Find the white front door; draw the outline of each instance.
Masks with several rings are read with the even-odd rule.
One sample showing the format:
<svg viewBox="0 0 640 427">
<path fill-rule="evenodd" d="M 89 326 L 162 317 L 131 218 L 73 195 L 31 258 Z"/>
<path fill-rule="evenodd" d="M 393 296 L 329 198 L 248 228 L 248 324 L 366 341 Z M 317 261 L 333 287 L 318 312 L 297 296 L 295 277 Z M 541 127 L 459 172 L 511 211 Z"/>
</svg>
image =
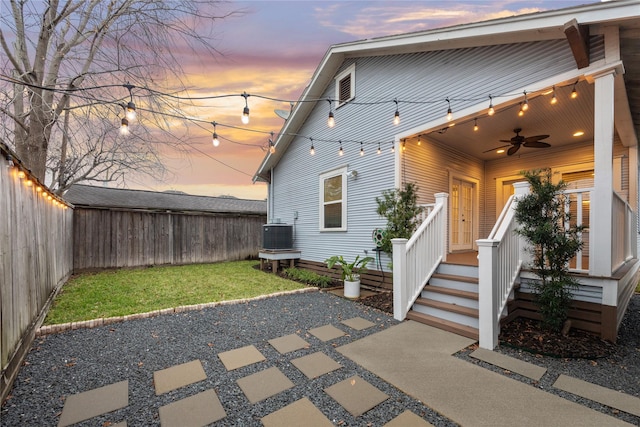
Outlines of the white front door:
<svg viewBox="0 0 640 427">
<path fill-rule="evenodd" d="M 474 220 L 474 204 L 475 183 L 455 178 L 452 180 L 451 197 L 451 222 L 450 226 L 451 242 L 451 251 L 468 250 L 473 250 Z"/>
</svg>

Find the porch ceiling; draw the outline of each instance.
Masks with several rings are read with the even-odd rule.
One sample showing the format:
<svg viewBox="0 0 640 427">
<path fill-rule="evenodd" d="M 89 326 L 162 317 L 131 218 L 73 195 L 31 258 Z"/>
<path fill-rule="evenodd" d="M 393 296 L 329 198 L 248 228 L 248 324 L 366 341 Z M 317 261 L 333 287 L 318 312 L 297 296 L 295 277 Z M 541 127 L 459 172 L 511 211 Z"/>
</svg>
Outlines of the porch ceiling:
<svg viewBox="0 0 640 427">
<path fill-rule="evenodd" d="M 534 98 L 528 97 L 529 109 L 522 116 L 518 115 L 520 103 L 496 109 L 496 113 L 492 116 L 486 115 L 486 110 L 476 117 L 468 117 L 456 122 L 454 126 L 427 134 L 422 134 L 421 138 L 434 141 L 483 160 L 491 160 L 507 157 L 507 150 L 512 145 L 508 142 L 500 142 L 504 140 L 508 141 L 515 135 L 514 129 L 521 129 L 520 135 L 526 137 L 538 135 L 550 135 L 541 141 L 552 145 L 548 148 L 530 148 L 521 146 L 518 152 L 511 157 L 517 157 L 576 143 L 590 143 L 593 139 L 594 95 L 594 87 L 584 81 L 576 84 L 577 98 L 572 99 L 570 95 L 574 85 L 556 88 L 557 103 L 553 106 L 550 102 L 553 94 L 541 94 Z M 582 136 L 572 136 L 577 131 L 585 132 Z M 408 139 L 407 144 L 417 139 L 418 135 Z M 504 153 L 498 153 L 498 147 L 505 149 Z M 478 131 L 473 131 L 477 119 Z"/>
</svg>

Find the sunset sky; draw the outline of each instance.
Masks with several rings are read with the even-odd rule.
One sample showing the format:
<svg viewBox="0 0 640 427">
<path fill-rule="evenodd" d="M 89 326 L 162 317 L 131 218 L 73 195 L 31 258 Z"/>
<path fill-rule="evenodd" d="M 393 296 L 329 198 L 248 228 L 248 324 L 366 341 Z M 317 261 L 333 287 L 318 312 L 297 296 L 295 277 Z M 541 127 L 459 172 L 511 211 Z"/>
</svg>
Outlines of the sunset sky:
<svg viewBox="0 0 640 427">
<path fill-rule="evenodd" d="M 223 4 L 224 10 L 242 10 L 241 15 L 221 20 L 215 28 L 218 41 L 215 47 L 221 54 L 217 56 L 186 55 L 184 64 L 191 97 L 246 93 L 286 100 L 296 100 L 309 82 L 320 60 L 332 44 L 388 35 L 410 32 L 597 2 L 592 0 L 547 0 L 513 1 L 505 0 L 481 1 L 311 1 L 234 1 Z M 202 106 L 188 113 L 200 120 L 220 123 L 216 130 L 221 142 L 217 148 L 212 145 L 213 126 L 206 123 L 200 126 L 177 124 L 189 128 L 191 150 L 185 155 L 166 153 L 166 164 L 171 170 L 171 177 L 165 182 L 129 177 L 127 183 L 130 188 L 160 191 L 171 189 L 193 194 L 214 196 L 231 195 L 241 198 L 262 199 L 266 197 L 266 187 L 263 183 L 252 184 L 252 177 L 264 156 L 269 137 L 268 132 L 278 133 L 284 121 L 274 113 L 275 108 L 289 110 L 289 104 L 248 97 L 251 114 L 250 124 L 244 125 L 239 121 L 245 100 L 240 96 L 200 102 Z M 223 125 L 237 126 L 244 129 L 232 129 Z"/>
</svg>

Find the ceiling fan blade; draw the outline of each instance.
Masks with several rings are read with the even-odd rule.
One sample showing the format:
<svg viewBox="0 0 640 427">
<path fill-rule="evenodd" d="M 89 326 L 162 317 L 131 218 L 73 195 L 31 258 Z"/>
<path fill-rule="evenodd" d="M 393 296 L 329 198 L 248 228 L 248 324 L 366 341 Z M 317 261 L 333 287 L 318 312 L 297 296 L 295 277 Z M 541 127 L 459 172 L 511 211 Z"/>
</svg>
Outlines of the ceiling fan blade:
<svg viewBox="0 0 640 427">
<path fill-rule="evenodd" d="M 540 140 L 548 138 L 551 135 L 535 135 L 537 136 L 532 136 L 524 138 L 524 142 L 528 143 L 532 142 L 536 142 Z"/>
<path fill-rule="evenodd" d="M 510 144 L 506 145 L 505 145 L 497 147 L 484 151 L 483 153 L 486 153 L 494 151 L 500 149 L 504 148 L 509 147 L 512 145 Z"/>
<path fill-rule="evenodd" d="M 551 146 L 551 145 L 545 142 L 535 141 L 524 142 L 524 146 L 530 148 L 546 148 Z"/>
<path fill-rule="evenodd" d="M 520 144 L 515 144 L 507 151 L 507 155 L 510 156 L 514 154 L 519 150 L 520 146 Z"/>
<path fill-rule="evenodd" d="M 498 140 L 501 142 L 512 143 L 515 141 L 511 140 Z"/>
</svg>

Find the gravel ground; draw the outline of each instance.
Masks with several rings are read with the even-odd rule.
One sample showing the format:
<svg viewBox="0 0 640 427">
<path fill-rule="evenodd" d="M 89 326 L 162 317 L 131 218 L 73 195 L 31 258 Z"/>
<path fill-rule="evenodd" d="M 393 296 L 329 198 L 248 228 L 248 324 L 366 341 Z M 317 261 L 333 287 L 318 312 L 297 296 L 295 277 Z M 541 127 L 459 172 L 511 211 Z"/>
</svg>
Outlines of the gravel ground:
<svg viewBox="0 0 640 427">
<path fill-rule="evenodd" d="M 71 331 L 36 338 L 11 392 L 1 410 L 0 425 L 5 426 L 52 426 L 57 425 L 66 396 L 129 379 L 129 404 L 126 408 L 77 424 L 77 426 L 106 426 L 125 420 L 130 427 L 160 425 L 158 413 L 159 407 L 208 389 L 215 389 L 228 416 L 213 425 L 236 426 L 259 426 L 261 417 L 306 396 L 336 425 L 380 426 L 408 409 L 436 426 L 452 426 L 456 425 L 338 353 L 335 348 L 396 324 L 391 316 L 376 309 L 322 292 L 310 292 L 151 318 L 135 320 L 96 328 Z M 356 419 L 328 396 L 323 389 L 354 375 L 358 375 L 388 395 L 389 399 Z M 236 383 L 237 379 L 276 365 L 294 384 L 293 388 L 255 404 L 250 404 Z M 200 359 L 207 376 L 205 380 L 156 397 L 153 385 L 153 371 Z M 344 367 L 310 381 L 291 364 L 289 360 L 321 350 Z M 216 354 L 253 344 L 268 360 L 230 372 L 226 370 Z M 310 343 L 310 347 L 281 356 L 266 340 L 296 333 Z M 307 333 L 308 329 L 331 324 L 344 330 L 349 335 L 324 343 Z M 355 331 L 339 323 L 354 317 L 362 317 L 378 325 L 363 331 Z"/>
<path fill-rule="evenodd" d="M 547 357 L 533 354 L 525 351 L 503 346 L 499 346 L 495 351 L 547 368 L 547 372 L 539 382 L 534 381 L 470 357 L 469 354 L 475 349 L 471 347 L 459 352 L 456 356 L 494 371 L 526 383 L 580 404 L 584 405 L 632 424 L 640 426 L 640 417 L 618 411 L 600 404 L 551 387 L 560 374 L 564 374 L 605 387 L 620 391 L 640 398 L 640 294 L 635 294 L 632 298 L 620 328 L 615 351 L 611 356 L 595 359 L 580 359 Z"/>
</svg>

